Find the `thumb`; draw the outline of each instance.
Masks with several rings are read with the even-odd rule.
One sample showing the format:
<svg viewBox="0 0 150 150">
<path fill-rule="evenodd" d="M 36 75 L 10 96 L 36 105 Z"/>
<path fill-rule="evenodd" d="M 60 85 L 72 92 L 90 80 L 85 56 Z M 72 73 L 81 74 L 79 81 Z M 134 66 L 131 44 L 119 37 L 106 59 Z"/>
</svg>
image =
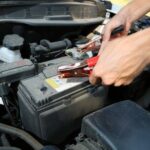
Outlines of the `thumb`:
<svg viewBox="0 0 150 150">
<path fill-rule="evenodd" d="M 130 23 L 126 23 L 125 29 L 123 33 L 124 35 L 128 35 L 128 33 L 131 27 L 131 24 Z"/>
<path fill-rule="evenodd" d="M 100 50 L 99 51 L 99 55 L 100 55 L 102 51 L 103 51 L 105 46 L 110 39 L 111 35 L 112 28 L 110 28 L 107 24 L 104 29 L 103 37 L 102 40 L 103 40 L 101 46 Z"/>
<path fill-rule="evenodd" d="M 101 55 L 104 50 L 106 45 L 107 45 L 108 41 L 103 41 L 100 48 L 98 55 Z"/>
<path fill-rule="evenodd" d="M 103 37 L 103 41 L 109 41 L 111 34 L 112 29 L 110 28 L 108 27 L 110 26 L 106 26 L 104 29 Z"/>
</svg>

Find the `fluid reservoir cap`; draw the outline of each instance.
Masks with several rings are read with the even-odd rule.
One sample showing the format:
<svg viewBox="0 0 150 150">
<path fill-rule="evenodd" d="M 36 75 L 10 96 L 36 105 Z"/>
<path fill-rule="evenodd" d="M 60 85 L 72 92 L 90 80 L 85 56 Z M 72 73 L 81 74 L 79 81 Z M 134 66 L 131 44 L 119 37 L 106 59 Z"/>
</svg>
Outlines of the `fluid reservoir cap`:
<svg viewBox="0 0 150 150">
<path fill-rule="evenodd" d="M 23 47 L 24 39 L 22 37 L 16 34 L 9 34 L 11 35 L 6 35 L 3 40 L 3 46 L 8 48 L 12 50 L 19 50 L 22 45 Z"/>
</svg>

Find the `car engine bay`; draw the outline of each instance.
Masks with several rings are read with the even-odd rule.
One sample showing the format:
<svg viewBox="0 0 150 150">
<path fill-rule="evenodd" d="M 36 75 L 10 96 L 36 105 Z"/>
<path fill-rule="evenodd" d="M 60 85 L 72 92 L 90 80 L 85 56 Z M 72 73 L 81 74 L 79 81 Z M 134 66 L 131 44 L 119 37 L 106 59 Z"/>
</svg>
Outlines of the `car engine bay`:
<svg viewBox="0 0 150 150">
<path fill-rule="evenodd" d="M 43 2 L 21 3 L 2 3 L 2 10 L 0 14 L 0 102 L 0 149 L 9 150 L 57 150 L 61 149 L 68 150 L 105 150 L 110 149 L 114 150 L 119 149 L 126 150 L 124 143 L 130 142 L 126 139 L 112 141 L 120 134 L 121 128 L 126 134 L 129 129 L 124 127 L 123 123 L 128 119 L 130 127 L 136 128 L 136 123 L 143 117 L 146 122 L 150 124 L 150 118 L 146 111 L 150 112 L 150 102 L 148 97 L 150 97 L 150 69 L 146 68 L 129 86 L 119 87 L 98 85 L 94 86 L 89 83 L 88 76 L 84 77 L 75 77 L 61 79 L 57 72 L 60 66 L 78 63 L 93 57 L 97 56 L 100 47 L 101 33 L 98 33 L 98 29 L 102 29 L 105 25 L 114 15 L 105 8 L 106 4 L 101 1 L 87 0 L 89 1 L 81 1 L 75 0 L 71 1 L 62 1 Z M 150 26 L 150 17 L 144 16 L 133 24 L 129 34 L 132 34 Z M 144 128 L 142 122 L 137 128 L 139 132 L 140 127 Z M 139 119 L 133 116 L 134 113 L 140 116 Z M 142 146 L 146 145 L 149 135 Z M 120 32 L 122 28 L 118 29 L 114 32 Z M 141 136 L 142 133 L 136 134 L 134 136 Z M 129 144 L 132 150 L 132 144 Z M 150 131 L 149 127 L 146 132 Z M 124 112 L 124 117 L 121 116 Z M 134 122 L 131 121 L 133 118 Z"/>
</svg>

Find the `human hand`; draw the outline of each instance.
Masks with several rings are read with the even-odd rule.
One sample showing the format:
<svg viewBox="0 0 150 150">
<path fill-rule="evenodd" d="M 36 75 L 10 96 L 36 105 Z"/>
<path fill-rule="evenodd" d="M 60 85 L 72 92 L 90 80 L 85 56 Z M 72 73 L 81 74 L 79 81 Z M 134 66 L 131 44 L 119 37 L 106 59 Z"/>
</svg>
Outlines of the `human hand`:
<svg viewBox="0 0 150 150">
<path fill-rule="evenodd" d="M 103 37 L 103 41 L 100 49 L 99 54 L 101 54 L 108 42 L 111 38 L 111 33 L 113 29 L 121 25 L 125 26 L 124 27 L 124 31 L 120 34 L 119 34 L 115 37 L 119 37 L 127 35 L 132 24 L 135 21 L 141 17 L 145 14 L 150 11 L 150 4 L 149 0 L 136 0 L 132 1 L 127 5 L 120 10 L 119 13 L 112 18 L 105 27 L 103 33 L 104 31 Z"/>
<path fill-rule="evenodd" d="M 101 79 L 103 84 L 108 85 L 114 84 L 115 86 L 126 85 L 130 84 L 134 79 L 137 76 L 142 72 L 145 67 L 149 64 L 150 60 L 150 49 L 149 45 L 150 39 L 150 29 L 147 30 L 139 32 L 126 37 L 124 37 L 118 38 L 109 42 L 108 43 L 104 50 L 101 54 L 99 59 L 98 62 L 93 70 L 92 74 L 90 77 L 90 81 L 92 84 L 96 84 L 98 79 Z"/>
<path fill-rule="evenodd" d="M 104 49 L 108 42 L 109 41 L 112 39 L 116 38 L 117 37 L 121 37 L 127 35 L 128 35 L 129 30 L 131 26 L 131 22 L 128 19 L 128 15 L 123 13 L 119 13 L 121 14 L 118 14 L 111 19 L 107 24 L 104 29 L 103 35 L 103 39 L 100 50 L 99 54 L 101 54 L 101 53 Z M 111 36 L 112 31 L 116 28 L 120 26 L 124 26 L 124 31 L 120 32 L 121 33 L 116 34 L 113 36 Z"/>
</svg>

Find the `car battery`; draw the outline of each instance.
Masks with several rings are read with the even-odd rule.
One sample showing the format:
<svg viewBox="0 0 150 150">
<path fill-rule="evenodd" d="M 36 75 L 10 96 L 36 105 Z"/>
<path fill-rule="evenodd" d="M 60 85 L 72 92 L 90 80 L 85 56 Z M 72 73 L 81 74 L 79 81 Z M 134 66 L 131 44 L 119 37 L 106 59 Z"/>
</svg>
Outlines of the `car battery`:
<svg viewBox="0 0 150 150">
<path fill-rule="evenodd" d="M 81 121 L 84 116 L 92 112 L 101 108 L 105 105 L 106 101 L 107 93 L 107 88 L 100 85 L 98 86 L 92 86 L 89 82 L 87 77 L 80 78 L 76 78 L 60 79 L 57 74 L 57 68 L 62 65 L 70 64 L 76 62 L 76 61 L 71 58 L 67 56 L 63 57 L 40 64 L 40 66 L 45 66 L 43 70 L 37 75 L 33 77 L 26 79 L 22 80 L 18 88 L 18 95 L 20 111 L 21 118 L 23 127 L 28 131 L 34 135 L 38 137 L 44 141 L 49 142 L 53 144 L 60 144 L 73 133 L 79 129 L 81 125 Z"/>
</svg>

